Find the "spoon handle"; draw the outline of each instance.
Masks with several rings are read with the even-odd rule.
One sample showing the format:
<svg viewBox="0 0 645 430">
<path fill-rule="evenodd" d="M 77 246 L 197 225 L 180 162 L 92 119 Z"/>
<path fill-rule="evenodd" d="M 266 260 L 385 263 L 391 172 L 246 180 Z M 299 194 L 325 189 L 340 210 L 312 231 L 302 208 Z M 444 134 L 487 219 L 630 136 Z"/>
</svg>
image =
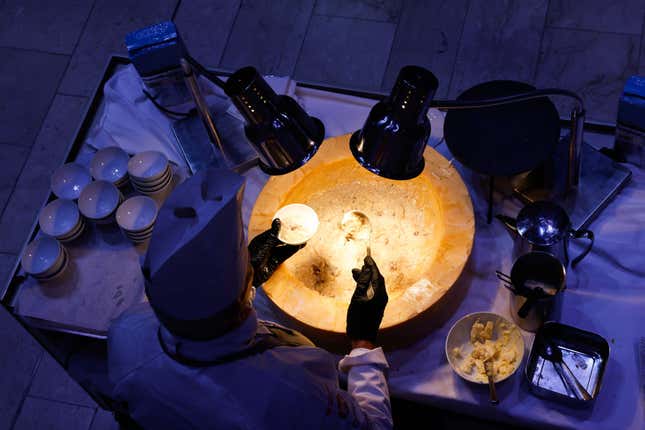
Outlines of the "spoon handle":
<svg viewBox="0 0 645 430">
<path fill-rule="evenodd" d="M 496 392 L 495 385 L 491 376 L 488 376 L 489 387 L 490 395 L 490 400 L 491 404 L 495 405 L 499 404 L 499 401 Z"/>
<path fill-rule="evenodd" d="M 574 394 L 578 399 L 588 401 L 592 399 L 591 395 L 587 391 L 580 383 L 568 366 L 564 362 L 554 361 L 553 363 L 556 369 L 560 375 L 565 381 L 566 385 L 574 392 Z"/>
<path fill-rule="evenodd" d="M 490 403 L 494 405 L 495 405 L 499 404 L 499 400 L 497 396 L 495 385 L 493 380 L 492 369 L 490 363 L 486 362 L 484 363 L 489 386 L 489 393 Z"/>
</svg>

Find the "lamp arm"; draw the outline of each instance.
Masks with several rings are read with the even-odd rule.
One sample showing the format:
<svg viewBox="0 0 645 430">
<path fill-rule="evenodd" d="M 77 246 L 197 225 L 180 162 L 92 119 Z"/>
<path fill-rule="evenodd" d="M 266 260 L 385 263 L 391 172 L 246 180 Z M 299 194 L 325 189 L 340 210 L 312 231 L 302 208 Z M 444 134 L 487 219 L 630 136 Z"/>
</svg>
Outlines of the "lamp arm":
<svg viewBox="0 0 645 430">
<path fill-rule="evenodd" d="M 471 109 L 481 108 L 507 104 L 539 98 L 550 95 L 566 96 L 575 99 L 578 105 L 578 110 L 582 111 L 584 110 L 582 98 L 574 92 L 568 90 L 553 88 L 540 89 L 510 96 L 475 100 L 432 100 L 429 106 L 437 109 L 444 110 Z"/>
<path fill-rule="evenodd" d="M 568 149 L 566 171 L 566 183 L 564 192 L 566 193 L 576 188 L 579 182 L 580 172 L 580 160 L 583 137 L 585 114 L 583 99 L 576 93 L 568 90 L 553 88 L 545 88 L 510 96 L 486 99 L 474 100 L 432 100 L 430 106 L 438 109 L 445 110 L 476 109 L 520 102 L 552 95 L 569 97 L 576 100 L 576 106 L 571 113 L 571 132 L 568 143 Z"/>
<path fill-rule="evenodd" d="M 214 146 L 218 148 L 223 158 L 228 161 L 226 154 L 225 154 L 221 138 L 212 118 L 212 116 L 202 94 L 191 65 L 185 58 L 181 58 L 180 62 L 184 76 L 185 83 L 190 92 L 198 112 L 206 129 L 209 139 Z"/>
<path fill-rule="evenodd" d="M 210 81 L 216 85 L 223 89 L 226 83 L 214 73 L 209 70 L 198 62 L 194 58 L 187 54 L 184 57 L 188 62 L 197 72 L 199 74 L 203 76 Z"/>
</svg>

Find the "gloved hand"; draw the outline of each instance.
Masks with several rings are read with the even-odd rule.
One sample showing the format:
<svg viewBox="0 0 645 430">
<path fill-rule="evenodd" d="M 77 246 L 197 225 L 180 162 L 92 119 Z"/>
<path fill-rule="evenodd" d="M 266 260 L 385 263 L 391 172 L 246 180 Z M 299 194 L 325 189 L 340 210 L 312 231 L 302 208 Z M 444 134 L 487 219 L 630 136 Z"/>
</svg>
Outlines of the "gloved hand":
<svg viewBox="0 0 645 430">
<path fill-rule="evenodd" d="M 373 259 L 368 255 L 364 260 L 364 264 L 362 269 L 353 269 L 352 272 L 353 277 L 357 284 L 348 309 L 347 318 L 347 325 L 346 332 L 351 341 L 365 340 L 374 343 L 383 317 L 384 310 L 388 301 L 388 296 L 386 291 L 384 279 Z"/>
<path fill-rule="evenodd" d="M 248 247 L 251 263 L 254 270 L 253 281 L 253 286 L 259 286 L 268 280 L 275 271 L 277 267 L 303 247 L 306 245 L 292 245 L 286 244 L 278 239 L 278 235 L 281 225 L 281 221 L 277 218 L 273 220 L 271 228 L 252 239 Z"/>
</svg>

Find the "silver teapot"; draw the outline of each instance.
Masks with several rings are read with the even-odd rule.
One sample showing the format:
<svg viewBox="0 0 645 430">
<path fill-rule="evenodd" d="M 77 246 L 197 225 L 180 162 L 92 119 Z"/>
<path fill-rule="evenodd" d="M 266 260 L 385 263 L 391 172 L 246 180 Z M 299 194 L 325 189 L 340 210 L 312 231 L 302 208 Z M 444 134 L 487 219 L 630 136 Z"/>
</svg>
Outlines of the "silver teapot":
<svg viewBox="0 0 645 430">
<path fill-rule="evenodd" d="M 515 258 L 530 252 L 537 251 L 546 252 L 556 257 L 567 267 L 569 263 L 568 243 L 570 239 L 586 238 L 590 242 L 583 252 L 571 261 L 571 266 L 574 267 L 591 251 L 595 237 L 591 230 L 577 230 L 573 229 L 569 218 L 565 210 L 555 203 L 548 201 L 537 201 L 523 206 L 516 218 L 498 214 L 496 218 L 503 222 L 515 237 L 514 250 L 513 254 Z"/>
</svg>

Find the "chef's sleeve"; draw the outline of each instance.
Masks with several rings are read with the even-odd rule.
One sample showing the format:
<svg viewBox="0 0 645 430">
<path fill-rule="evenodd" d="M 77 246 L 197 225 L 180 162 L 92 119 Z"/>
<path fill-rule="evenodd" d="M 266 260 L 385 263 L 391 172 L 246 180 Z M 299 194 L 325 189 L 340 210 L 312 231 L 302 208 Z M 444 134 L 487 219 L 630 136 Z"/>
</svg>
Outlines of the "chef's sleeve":
<svg viewBox="0 0 645 430">
<path fill-rule="evenodd" d="M 389 394 L 385 371 L 389 366 L 381 347 L 373 349 L 355 348 L 339 362 L 339 370 L 348 374 L 348 391 L 375 429 L 391 429 L 393 424 Z"/>
</svg>

